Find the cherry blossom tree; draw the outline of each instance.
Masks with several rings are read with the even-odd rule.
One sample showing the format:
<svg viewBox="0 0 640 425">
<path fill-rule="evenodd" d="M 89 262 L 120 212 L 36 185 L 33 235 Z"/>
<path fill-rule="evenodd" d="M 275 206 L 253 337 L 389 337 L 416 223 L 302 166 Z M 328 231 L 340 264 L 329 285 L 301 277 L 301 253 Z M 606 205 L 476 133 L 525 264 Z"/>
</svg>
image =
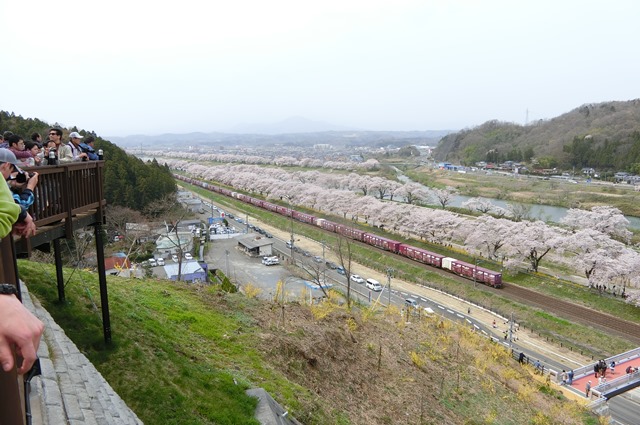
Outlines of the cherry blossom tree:
<svg viewBox="0 0 640 425">
<path fill-rule="evenodd" d="M 400 186 L 393 192 L 394 196 L 404 198 L 405 202 L 409 204 L 413 204 L 419 201 L 424 202 L 428 201 L 430 196 L 429 190 L 422 185 L 418 183 L 414 182 L 409 182 Z"/>
<path fill-rule="evenodd" d="M 514 223 L 509 234 L 505 239 L 504 250 L 508 257 L 529 263 L 532 270 L 537 272 L 542 259 L 555 248 L 561 247 L 564 239 L 566 235 L 566 231 L 550 226 L 541 221 L 532 222 L 527 221 Z"/>
<path fill-rule="evenodd" d="M 467 236 L 464 242 L 466 249 L 472 252 L 475 251 L 481 253 L 490 259 L 499 259 L 499 251 L 505 244 L 508 237 L 511 235 L 514 222 L 506 219 L 498 219 L 485 215 L 473 221 L 472 229 Z"/>
<path fill-rule="evenodd" d="M 494 205 L 488 199 L 481 197 L 474 197 L 476 198 L 471 198 L 464 202 L 463 202 L 461 206 L 473 212 L 479 212 L 483 214 L 486 214 L 490 212 L 494 209 Z"/>
<path fill-rule="evenodd" d="M 594 229 L 611 236 L 619 240 L 626 242 L 630 240 L 632 233 L 628 230 L 629 222 L 618 208 L 608 206 L 594 206 L 590 211 L 573 208 L 568 211 L 566 216 L 561 221 L 561 223 L 568 226 L 572 229 L 582 229 L 587 228 Z"/>
<path fill-rule="evenodd" d="M 440 204 L 443 210 L 452 202 L 454 198 L 457 191 L 453 187 L 448 187 L 445 189 L 432 189 L 431 192 L 432 197 L 436 203 Z"/>
</svg>

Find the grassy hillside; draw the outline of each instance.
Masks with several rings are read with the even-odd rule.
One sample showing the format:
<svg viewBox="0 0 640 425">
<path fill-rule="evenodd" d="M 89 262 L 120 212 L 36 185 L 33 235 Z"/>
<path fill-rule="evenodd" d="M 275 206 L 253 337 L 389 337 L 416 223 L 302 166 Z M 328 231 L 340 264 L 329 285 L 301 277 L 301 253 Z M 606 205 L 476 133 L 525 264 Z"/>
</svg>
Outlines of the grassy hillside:
<svg viewBox="0 0 640 425">
<path fill-rule="evenodd" d="M 623 102 L 610 102 L 584 105 L 553 119 L 537 121 L 525 126 L 507 122 L 490 121 L 472 129 L 468 129 L 445 136 L 440 142 L 435 152 L 436 159 L 440 161 L 462 162 L 470 165 L 478 161 L 497 162 L 507 160 L 528 161 L 527 152 L 532 153 L 534 158 L 548 162 L 542 165 L 567 168 L 588 166 L 603 169 L 614 168 L 623 170 L 640 161 L 639 141 L 638 134 L 640 130 L 640 99 Z"/>
<path fill-rule="evenodd" d="M 339 303 L 330 301 L 314 308 L 293 302 L 282 309 L 280 304 L 222 292 L 213 287 L 189 285 L 157 280 L 139 280 L 108 277 L 113 343 L 107 348 L 102 341 L 97 275 L 88 272 L 65 270 L 68 303 L 62 306 L 56 302 L 55 273 L 51 266 L 20 260 L 20 271 L 29 288 L 135 412 L 148 424 L 250 424 L 255 402 L 243 394 L 248 387 L 264 387 L 299 420 L 306 424 L 377 424 L 410 423 L 417 424 L 534 423 L 596 424 L 597 420 L 511 359 L 502 348 L 472 333 L 469 329 L 436 319 L 414 318 L 407 324 L 395 310 L 386 313 L 357 308 L 347 312 Z"/>
</svg>

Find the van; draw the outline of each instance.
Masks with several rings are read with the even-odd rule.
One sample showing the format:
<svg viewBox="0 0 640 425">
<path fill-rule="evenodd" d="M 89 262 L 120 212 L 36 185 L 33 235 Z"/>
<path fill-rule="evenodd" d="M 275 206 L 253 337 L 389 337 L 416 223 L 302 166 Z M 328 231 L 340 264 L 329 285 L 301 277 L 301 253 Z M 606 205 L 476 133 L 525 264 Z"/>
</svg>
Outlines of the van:
<svg viewBox="0 0 640 425">
<path fill-rule="evenodd" d="M 413 298 L 409 297 L 411 298 L 406 298 L 405 301 L 406 306 L 414 308 L 418 308 L 419 306 L 419 304 L 417 300 Z"/>
<path fill-rule="evenodd" d="M 376 292 L 382 291 L 382 286 L 377 280 L 370 278 L 366 280 L 366 287 L 374 291 L 378 291 Z"/>
</svg>

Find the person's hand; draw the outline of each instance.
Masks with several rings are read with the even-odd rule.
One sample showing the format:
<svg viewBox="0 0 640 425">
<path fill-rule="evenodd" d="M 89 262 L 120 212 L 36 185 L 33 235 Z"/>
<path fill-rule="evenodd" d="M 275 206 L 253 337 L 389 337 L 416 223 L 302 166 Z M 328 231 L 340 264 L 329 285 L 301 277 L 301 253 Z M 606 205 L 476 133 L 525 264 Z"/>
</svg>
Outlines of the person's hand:
<svg viewBox="0 0 640 425">
<path fill-rule="evenodd" d="M 27 188 L 33 191 L 37 185 L 39 176 L 40 175 L 36 172 L 32 172 L 27 184 Z"/>
<path fill-rule="evenodd" d="M 21 222 L 17 222 L 13 225 L 12 232 L 14 235 L 23 237 L 28 238 L 36 234 L 37 228 L 31 216 L 27 213 L 25 220 Z"/>
<path fill-rule="evenodd" d="M 5 372 L 10 371 L 14 365 L 14 357 L 11 348 L 15 346 L 16 354 L 20 355 L 23 359 L 22 363 L 18 369 L 18 374 L 23 374 L 30 370 L 37 357 L 37 351 L 44 328 L 44 324 L 23 306 L 17 298 L 13 295 L 0 295 L 0 365 Z"/>
</svg>

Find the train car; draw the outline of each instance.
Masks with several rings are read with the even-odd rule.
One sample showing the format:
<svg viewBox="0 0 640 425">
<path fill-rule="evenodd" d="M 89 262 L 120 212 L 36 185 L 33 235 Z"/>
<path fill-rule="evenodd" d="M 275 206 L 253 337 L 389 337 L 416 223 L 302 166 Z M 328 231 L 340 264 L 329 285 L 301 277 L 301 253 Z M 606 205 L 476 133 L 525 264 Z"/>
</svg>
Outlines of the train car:
<svg viewBox="0 0 640 425">
<path fill-rule="evenodd" d="M 337 232 L 336 230 L 338 226 L 339 225 L 335 223 L 325 219 L 319 218 L 316 221 L 316 225 L 324 229 L 335 233 Z"/>
<path fill-rule="evenodd" d="M 276 205 L 276 212 L 277 212 L 282 215 L 289 217 L 290 215 L 290 209 L 284 206 L 278 205 Z"/>
<path fill-rule="evenodd" d="M 250 203 L 253 205 L 260 207 L 263 207 L 263 200 L 251 197 L 250 199 Z"/>
<path fill-rule="evenodd" d="M 248 195 L 240 193 L 237 193 L 236 195 L 237 199 L 238 199 L 246 203 L 249 203 L 250 198 Z"/>
<path fill-rule="evenodd" d="M 275 204 L 265 201 L 264 201 L 262 206 L 263 208 L 273 212 L 277 212 L 277 207 Z"/>
<path fill-rule="evenodd" d="M 340 226 L 340 227 L 336 229 L 337 233 L 338 233 L 346 237 L 359 241 L 364 242 L 364 238 L 365 232 L 361 230 L 353 228 L 346 226 Z"/>
<path fill-rule="evenodd" d="M 363 242 L 380 248 L 389 251 L 396 253 L 398 252 L 398 249 L 401 244 L 400 242 L 388 239 L 374 234 L 368 233 L 363 233 Z"/>
<path fill-rule="evenodd" d="M 427 264 L 440 268 L 442 268 L 442 260 L 445 256 L 435 253 L 419 248 L 404 244 L 400 244 L 398 251 L 399 254 L 411 259 Z"/>
<path fill-rule="evenodd" d="M 227 196 L 231 197 L 232 195 L 232 191 L 228 189 L 224 188 L 219 188 L 219 192 Z"/>
<path fill-rule="evenodd" d="M 310 224 L 315 224 L 316 222 L 316 217 L 309 214 L 308 214 L 293 210 L 292 214 L 293 218 L 299 221 Z"/>
<path fill-rule="evenodd" d="M 442 258 L 442 268 L 447 269 L 458 275 L 474 280 L 478 283 L 482 283 L 497 288 L 502 287 L 502 274 L 476 265 L 468 263 L 449 257 Z"/>
</svg>

